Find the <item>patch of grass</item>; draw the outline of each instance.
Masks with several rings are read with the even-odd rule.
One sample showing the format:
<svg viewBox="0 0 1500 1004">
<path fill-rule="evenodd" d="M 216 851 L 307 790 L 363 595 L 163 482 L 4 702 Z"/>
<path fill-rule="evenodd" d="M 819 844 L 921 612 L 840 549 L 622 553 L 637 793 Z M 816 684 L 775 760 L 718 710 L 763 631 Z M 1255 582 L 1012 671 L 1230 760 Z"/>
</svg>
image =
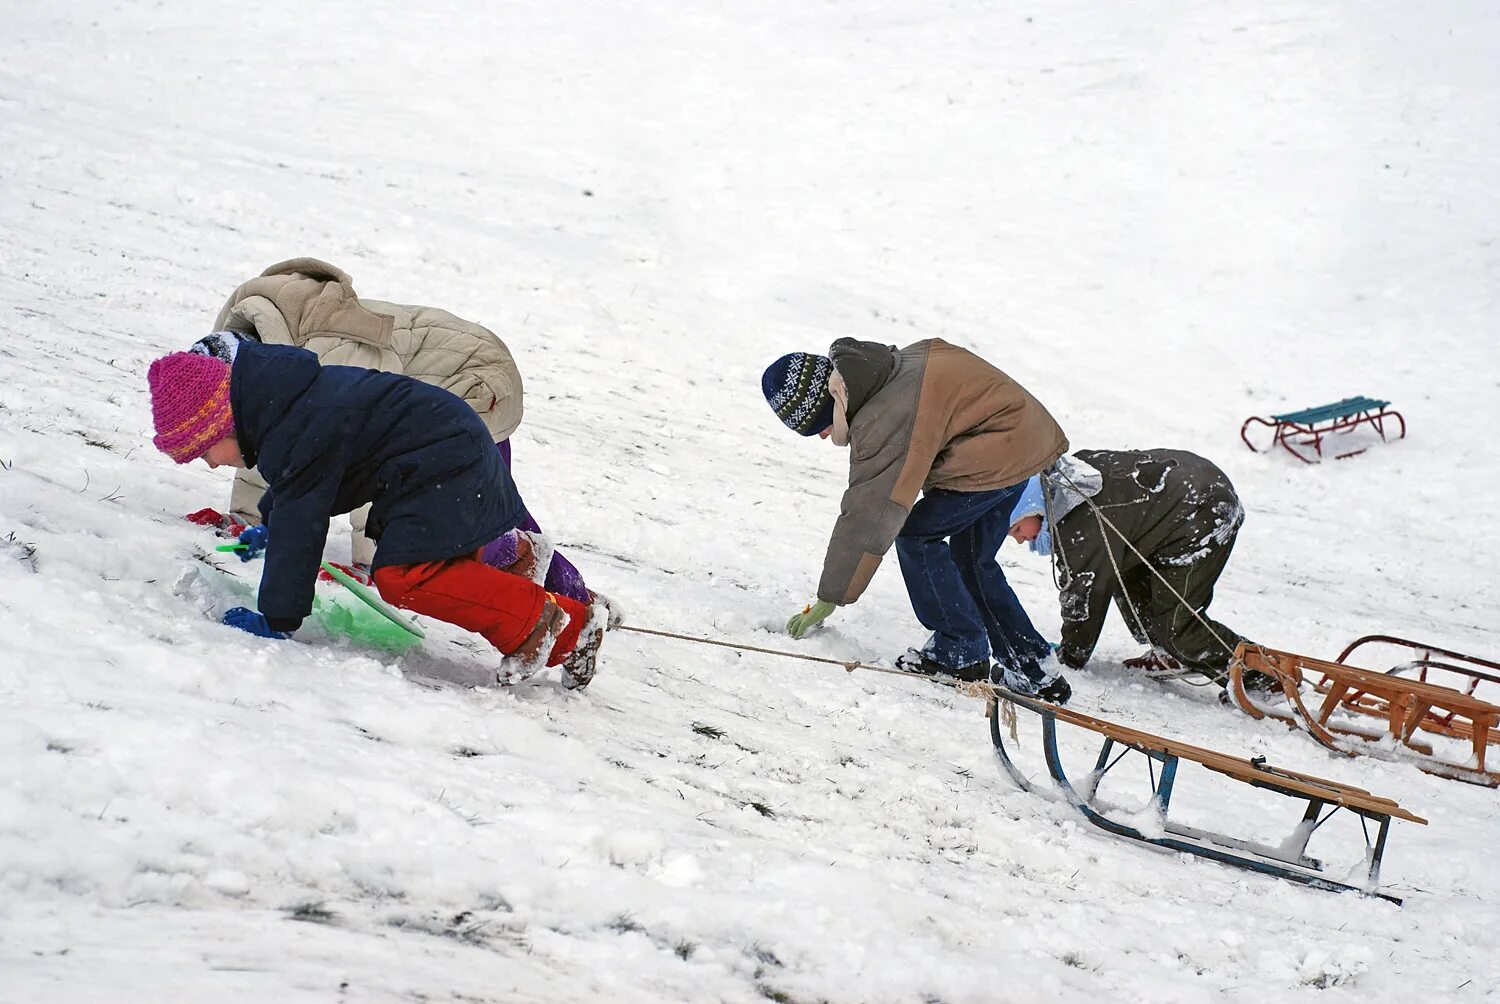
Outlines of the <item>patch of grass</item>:
<svg viewBox="0 0 1500 1004">
<path fill-rule="evenodd" d="M 645 931 L 644 927 L 634 920 L 630 914 L 620 914 L 611 921 L 608 926 L 611 930 L 621 934 Z"/>
<path fill-rule="evenodd" d="M 775 818 L 776 814 L 771 808 L 764 803 L 759 801 L 752 801 L 745 804 L 755 810 L 764 817 L 769 818 Z"/>
<path fill-rule="evenodd" d="M 15 551 L 17 560 L 25 564 L 34 572 L 39 571 L 36 545 L 17 538 L 16 533 L 12 530 L 2 542 L 7 548 Z"/>
<path fill-rule="evenodd" d="M 674 954 L 682 960 L 686 961 L 690 959 L 696 948 L 695 944 L 686 940 L 678 941 L 674 948 Z"/>
<path fill-rule="evenodd" d="M 295 921 L 323 924 L 331 924 L 336 922 L 338 916 L 321 902 L 307 902 L 296 905 L 287 911 L 287 919 Z"/>
<path fill-rule="evenodd" d="M 193 558 L 219 573 L 233 577 L 233 573 L 223 566 L 216 556 L 218 552 L 209 552 L 195 545 Z"/>
<path fill-rule="evenodd" d="M 83 441 L 87 446 L 101 449 L 112 452 L 116 451 L 117 447 L 113 444 L 105 440 L 92 438 L 86 435 L 82 435 Z"/>
<path fill-rule="evenodd" d="M 693 722 L 692 727 L 693 733 L 714 739 L 720 739 L 724 737 L 726 733 L 722 730 L 714 726 L 699 722 Z"/>
<path fill-rule="evenodd" d="M 751 952 L 755 959 L 763 964 L 770 965 L 780 968 L 784 965 L 774 953 L 757 944 L 753 946 Z"/>
<path fill-rule="evenodd" d="M 447 937 L 472 945 L 487 945 L 487 930 L 492 922 L 487 920 L 458 923 L 458 917 L 468 917 L 467 912 L 458 915 L 443 933 Z"/>
<path fill-rule="evenodd" d="M 47 743 L 46 750 L 50 752 L 55 752 L 65 754 L 73 752 L 73 747 L 60 741 L 52 740 Z"/>
</svg>

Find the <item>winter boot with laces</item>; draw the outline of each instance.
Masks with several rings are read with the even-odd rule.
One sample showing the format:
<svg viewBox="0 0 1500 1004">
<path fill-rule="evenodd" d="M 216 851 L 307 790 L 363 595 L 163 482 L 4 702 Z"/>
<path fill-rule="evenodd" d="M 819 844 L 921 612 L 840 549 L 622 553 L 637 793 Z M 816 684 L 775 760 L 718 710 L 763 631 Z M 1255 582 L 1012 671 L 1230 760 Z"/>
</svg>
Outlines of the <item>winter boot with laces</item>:
<svg viewBox="0 0 1500 1004">
<path fill-rule="evenodd" d="M 896 667 L 905 671 L 933 677 L 947 677 L 966 682 L 981 682 L 989 679 L 991 666 L 988 658 L 960 667 L 950 667 L 936 661 L 922 651 L 912 648 L 895 659 Z"/>
<path fill-rule="evenodd" d="M 1013 692 L 1063 706 L 1071 698 L 1071 688 L 1066 679 L 1060 672 L 1048 673 L 1046 668 L 1035 662 L 1021 669 L 997 665 L 998 683 Z M 1054 659 L 1048 660 L 1055 669 L 1056 663 Z"/>
</svg>

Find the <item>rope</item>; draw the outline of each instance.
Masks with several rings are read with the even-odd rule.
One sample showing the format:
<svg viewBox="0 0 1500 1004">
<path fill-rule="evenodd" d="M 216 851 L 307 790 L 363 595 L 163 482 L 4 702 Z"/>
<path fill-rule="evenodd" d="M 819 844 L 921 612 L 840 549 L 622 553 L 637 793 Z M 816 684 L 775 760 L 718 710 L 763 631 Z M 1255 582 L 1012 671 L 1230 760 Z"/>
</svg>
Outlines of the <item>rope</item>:
<svg viewBox="0 0 1500 1004">
<path fill-rule="evenodd" d="M 1053 477 L 1059 477 L 1073 489 L 1090 509 L 1098 524 L 1120 591 L 1138 625 L 1144 628 L 1144 622 L 1124 585 L 1123 575 L 1104 531 L 1107 526 L 1119 539 L 1168 590 L 1182 607 L 1198 620 L 1233 661 L 1234 650 L 1217 632 L 1206 618 L 1185 599 L 1165 577 L 1103 513 L 1102 509 L 1061 468 L 1055 467 L 1043 478 L 1044 482 Z M 1063 550 L 1061 535 L 1056 523 L 1052 527 L 1055 545 L 1054 550 L 1062 560 L 1065 572 L 1071 577 Z M 1197 685 L 1208 686 L 1211 682 Z"/>
<path fill-rule="evenodd" d="M 998 699 L 1002 688 L 988 682 L 948 680 L 926 674 L 854 661 L 847 661 L 696 636 L 622 624 L 611 630 L 632 632 L 725 648 L 742 652 L 752 652 L 816 663 L 839 666 L 851 673 L 856 669 L 922 680 L 951 688 L 961 695 L 987 700 Z"/>
</svg>

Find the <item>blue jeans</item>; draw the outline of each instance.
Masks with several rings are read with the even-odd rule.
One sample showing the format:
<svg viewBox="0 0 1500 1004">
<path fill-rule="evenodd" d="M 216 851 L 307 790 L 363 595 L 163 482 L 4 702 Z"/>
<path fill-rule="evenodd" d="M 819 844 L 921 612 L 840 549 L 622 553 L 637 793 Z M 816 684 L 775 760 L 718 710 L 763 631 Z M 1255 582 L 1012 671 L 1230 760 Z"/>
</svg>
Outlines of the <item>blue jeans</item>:
<svg viewBox="0 0 1500 1004">
<path fill-rule="evenodd" d="M 1025 482 L 1005 488 L 980 492 L 930 491 L 916 502 L 894 544 L 916 618 L 934 634 L 922 652 L 935 661 L 952 669 L 966 666 L 993 656 L 1002 666 L 1034 677 L 1038 675 L 1038 662 L 1050 652 L 1050 646 L 1034 628 L 995 558 L 1010 529 L 1010 515 L 1025 486 Z"/>
</svg>

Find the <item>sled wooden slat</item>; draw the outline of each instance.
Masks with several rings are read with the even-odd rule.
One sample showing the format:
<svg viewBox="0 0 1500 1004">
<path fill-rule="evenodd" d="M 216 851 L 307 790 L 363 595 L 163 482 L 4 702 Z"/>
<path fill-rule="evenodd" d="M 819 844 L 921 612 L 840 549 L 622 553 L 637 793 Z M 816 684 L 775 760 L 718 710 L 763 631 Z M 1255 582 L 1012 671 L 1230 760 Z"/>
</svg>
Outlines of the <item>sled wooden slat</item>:
<svg viewBox="0 0 1500 1004">
<path fill-rule="evenodd" d="M 1322 459 L 1324 438 L 1336 433 L 1347 434 L 1362 425 L 1370 425 L 1380 436 L 1382 441 L 1388 441 L 1385 424 L 1388 419 L 1394 419 L 1399 425 L 1399 433 L 1393 438 L 1402 439 L 1407 434 L 1404 418 L 1399 412 L 1389 409 L 1390 402 L 1359 396 L 1329 404 L 1266 417 L 1252 416 L 1242 424 L 1241 439 L 1253 452 L 1260 452 L 1247 435 L 1251 424 L 1256 423 L 1270 427 L 1273 434 L 1268 450 L 1280 445 L 1303 463 L 1314 463 L 1313 459 L 1296 448 L 1311 446 L 1317 458 Z M 1336 454 L 1338 460 L 1364 452 L 1363 448 Z"/>
<path fill-rule="evenodd" d="M 1037 714 L 1042 720 L 1043 750 L 1051 778 L 1064 796 L 1090 823 L 1118 836 L 1333 891 L 1355 891 L 1399 902 L 1397 898 L 1378 892 L 1378 879 L 1391 819 L 1399 819 L 1425 825 L 1426 821 L 1393 801 L 1348 784 L 1269 765 L 1259 758 L 1247 759 L 1167 738 L 1000 689 L 996 698 Z M 1273 846 L 1185 826 L 1168 819 L 1179 761 L 1194 762 L 1217 774 L 1306 803 L 1301 818 L 1285 842 Z M 1356 886 L 1328 877 L 1320 861 L 1306 854 L 1307 843 L 1315 831 L 1340 809 L 1379 825 L 1374 843 L 1363 825 L 1368 873 L 1365 885 Z M 1100 780 L 1131 750 L 1150 760 L 1151 793 L 1160 822 L 1160 834 L 1143 832 L 1137 825 L 1110 817 L 1096 798 Z M 1104 739 L 1093 770 L 1080 786 L 1073 783 L 1065 772 L 1057 742 L 1058 722 L 1095 733 Z M 992 700 L 988 707 L 992 743 L 1001 766 L 1023 790 L 1032 790 L 1031 781 L 1017 768 L 1005 745 L 997 702 Z"/>
<path fill-rule="evenodd" d="M 1430 677 L 1437 674 L 1462 682 L 1461 693 L 1476 697 L 1481 684 L 1488 685 L 1482 699 L 1491 701 L 1500 695 L 1500 663 L 1431 644 L 1388 635 L 1366 635 L 1349 644 L 1334 661 L 1347 666 L 1353 653 L 1365 646 L 1387 646 L 1410 651 L 1411 658 L 1382 672 L 1387 676 L 1414 676 L 1422 682 L 1433 682 Z M 1424 731 L 1472 741 L 1471 723 L 1449 712 L 1430 710 L 1417 724 Z M 1389 715 L 1388 700 L 1356 689 L 1340 700 L 1342 710 L 1383 719 Z M 1500 728 L 1490 729 L 1489 744 L 1500 744 Z M 1327 692 L 1331 684 L 1330 678 L 1322 678 L 1317 685 L 1320 692 Z"/>
<path fill-rule="evenodd" d="M 1327 748 L 1350 756 L 1374 751 L 1370 743 L 1389 736 L 1411 751 L 1417 767 L 1433 775 L 1491 787 L 1500 786 L 1500 773 L 1486 768 L 1488 745 L 1500 741 L 1500 706 L 1453 688 L 1395 673 L 1382 673 L 1241 642 L 1231 660 L 1229 693 L 1234 704 L 1254 718 L 1271 718 L 1303 730 Z M 1244 689 L 1243 674 L 1249 669 L 1274 677 L 1287 701 L 1284 709 L 1257 701 Z M 1468 763 L 1439 758 L 1430 745 L 1415 738 L 1418 729 L 1466 740 L 1473 751 Z M 1342 709 L 1382 721 L 1385 729 L 1368 731 L 1334 721 L 1333 715 Z M 1321 700 L 1313 709 L 1304 701 L 1304 684 Z"/>
</svg>

